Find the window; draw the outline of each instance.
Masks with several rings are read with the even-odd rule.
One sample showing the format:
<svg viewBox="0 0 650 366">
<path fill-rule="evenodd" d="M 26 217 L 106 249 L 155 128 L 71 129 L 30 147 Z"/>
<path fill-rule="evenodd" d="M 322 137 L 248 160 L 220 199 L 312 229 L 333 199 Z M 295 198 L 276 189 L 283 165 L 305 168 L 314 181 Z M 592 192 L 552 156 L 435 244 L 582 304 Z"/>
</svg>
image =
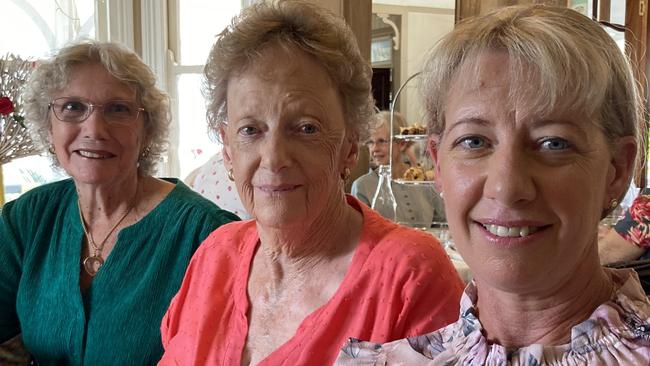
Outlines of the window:
<svg viewBox="0 0 650 366">
<path fill-rule="evenodd" d="M 178 24 L 171 24 L 170 29 L 178 28 L 178 40 L 175 45 L 171 42 L 175 59 L 170 68 L 172 76 L 168 86 L 173 98 L 177 103 L 174 107 L 174 119 L 178 127 L 178 148 L 177 153 L 179 168 L 179 176 L 182 180 L 193 170 L 205 162 L 222 147 L 215 139 L 209 137 L 206 119 L 206 113 L 205 100 L 201 93 L 202 72 L 210 50 L 218 34 L 229 24 L 232 17 L 239 13 L 242 7 L 242 0 L 223 0 L 219 1 L 205 0 L 184 0 L 178 2 L 176 6 L 178 16 L 176 18 L 170 11 L 170 22 Z"/>
<path fill-rule="evenodd" d="M 89 1 L 60 0 L 54 1 L 22 0 L 15 0 L 3 3 L 3 20 L 0 24 L 0 32 L 3 36 L 0 48 L 0 57 L 12 54 L 21 58 L 34 60 L 49 56 L 58 48 L 75 39 L 88 38 L 96 38 L 95 15 L 95 2 Z M 61 170 L 52 168 L 49 158 L 44 155 L 38 155 L 16 159 L 2 166 L 4 195 L 5 201 L 15 199 L 21 194 L 34 187 L 45 183 L 65 178 L 65 174 Z"/>
</svg>

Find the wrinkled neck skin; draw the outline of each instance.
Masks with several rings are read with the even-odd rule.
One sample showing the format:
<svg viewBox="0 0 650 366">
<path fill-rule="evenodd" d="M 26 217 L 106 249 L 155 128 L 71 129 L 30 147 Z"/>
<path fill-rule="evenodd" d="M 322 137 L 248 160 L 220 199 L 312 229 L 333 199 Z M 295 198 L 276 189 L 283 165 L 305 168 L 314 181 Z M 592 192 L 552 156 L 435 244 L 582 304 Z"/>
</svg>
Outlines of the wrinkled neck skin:
<svg viewBox="0 0 650 366">
<path fill-rule="evenodd" d="M 479 279 L 475 279 L 478 291 L 477 306 L 481 323 L 488 341 L 509 348 L 519 348 L 535 344 L 541 344 L 547 346 L 555 346 L 570 343 L 571 328 L 588 318 L 598 306 L 613 298 L 616 289 L 612 279 L 598 263 L 598 257 L 586 259 L 567 277 L 565 282 L 559 284 L 552 290 L 528 293 L 524 295 L 495 289 Z"/>
<path fill-rule="evenodd" d="M 313 276 L 315 269 L 336 260 L 353 252 L 357 245 L 362 224 L 362 214 L 347 204 L 344 193 L 341 189 L 338 195 L 329 200 L 330 204 L 317 217 L 303 225 L 281 228 L 267 228 L 258 223 L 257 227 L 260 238 L 260 246 L 256 255 L 270 271 L 271 283 L 278 285 L 283 282 Z"/>
<path fill-rule="evenodd" d="M 89 226 L 93 226 L 96 221 L 101 221 L 110 220 L 116 216 L 120 216 L 136 203 L 137 193 L 138 188 L 144 178 L 136 174 L 131 174 L 120 182 L 120 184 L 108 184 L 100 185 L 75 183 L 80 205 Z"/>
</svg>

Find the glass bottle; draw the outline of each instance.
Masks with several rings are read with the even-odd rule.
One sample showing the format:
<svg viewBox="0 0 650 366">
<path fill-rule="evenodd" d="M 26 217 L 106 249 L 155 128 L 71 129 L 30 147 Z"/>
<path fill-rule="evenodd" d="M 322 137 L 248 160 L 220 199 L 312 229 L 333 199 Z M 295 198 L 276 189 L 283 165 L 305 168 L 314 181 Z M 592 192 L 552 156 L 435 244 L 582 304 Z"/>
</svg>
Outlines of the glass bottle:
<svg viewBox="0 0 650 366">
<path fill-rule="evenodd" d="M 377 169 L 379 177 L 377 188 L 371 203 L 371 208 L 378 212 L 384 217 L 396 222 L 397 204 L 392 190 L 391 181 L 391 170 L 389 165 L 380 165 Z"/>
</svg>

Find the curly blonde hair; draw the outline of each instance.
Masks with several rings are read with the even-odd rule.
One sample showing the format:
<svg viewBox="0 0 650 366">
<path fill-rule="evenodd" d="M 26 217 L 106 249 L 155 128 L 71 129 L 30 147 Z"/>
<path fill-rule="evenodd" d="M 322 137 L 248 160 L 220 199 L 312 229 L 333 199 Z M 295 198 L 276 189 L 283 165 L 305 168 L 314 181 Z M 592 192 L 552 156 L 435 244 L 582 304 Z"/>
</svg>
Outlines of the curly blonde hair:
<svg viewBox="0 0 650 366">
<path fill-rule="evenodd" d="M 371 92 L 371 79 L 372 71 L 368 61 L 361 56 L 354 34 L 343 19 L 320 7 L 305 1 L 293 0 L 280 0 L 271 2 L 259 2 L 243 10 L 219 36 L 210 53 L 204 72 L 204 94 L 208 102 L 207 117 L 209 128 L 215 135 L 227 117 L 227 85 L 230 77 L 255 62 L 264 46 L 272 44 L 289 49 L 297 49 L 313 56 L 323 65 L 341 97 L 347 125 L 354 130 L 362 141 L 368 137 L 374 109 L 374 103 Z"/>
<path fill-rule="evenodd" d="M 24 92 L 26 122 L 35 141 L 45 150 L 50 145 L 49 136 L 51 125 L 48 106 L 55 94 L 66 87 L 75 68 L 80 65 L 95 63 L 99 63 L 114 77 L 135 91 L 137 103 L 145 110 L 144 137 L 146 144 L 140 152 L 138 170 L 141 175 L 150 175 L 154 173 L 156 164 L 167 147 L 170 121 L 169 98 L 167 94 L 156 86 L 156 77 L 148 66 L 132 51 L 121 45 L 111 42 L 84 41 L 64 47 L 49 60 L 41 62 L 32 74 Z M 50 153 L 54 166 L 60 166 L 55 154 Z"/>
</svg>

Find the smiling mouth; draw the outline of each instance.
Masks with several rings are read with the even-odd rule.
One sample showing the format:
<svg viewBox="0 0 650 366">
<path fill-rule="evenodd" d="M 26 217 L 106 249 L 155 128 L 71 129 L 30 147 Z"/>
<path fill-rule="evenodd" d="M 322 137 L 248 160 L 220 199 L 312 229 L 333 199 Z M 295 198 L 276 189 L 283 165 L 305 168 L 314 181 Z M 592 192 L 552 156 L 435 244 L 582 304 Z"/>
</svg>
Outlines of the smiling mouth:
<svg viewBox="0 0 650 366">
<path fill-rule="evenodd" d="M 89 151 L 85 150 L 77 150 L 76 152 L 81 156 L 85 158 L 94 159 L 105 159 L 110 158 L 114 156 L 113 154 L 107 153 L 101 152 L 103 153 Z"/>
<path fill-rule="evenodd" d="M 544 227 L 532 226 L 511 227 L 489 224 L 479 224 L 484 228 L 492 234 L 499 237 L 525 237 L 533 234 Z"/>
<path fill-rule="evenodd" d="M 290 192 L 294 190 L 298 187 L 300 186 L 296 185 L 284 185 L 282 186 L 263 186 L 257 187 L 262 191 L 268 193 L 279 193 Z"/>
</svg>

